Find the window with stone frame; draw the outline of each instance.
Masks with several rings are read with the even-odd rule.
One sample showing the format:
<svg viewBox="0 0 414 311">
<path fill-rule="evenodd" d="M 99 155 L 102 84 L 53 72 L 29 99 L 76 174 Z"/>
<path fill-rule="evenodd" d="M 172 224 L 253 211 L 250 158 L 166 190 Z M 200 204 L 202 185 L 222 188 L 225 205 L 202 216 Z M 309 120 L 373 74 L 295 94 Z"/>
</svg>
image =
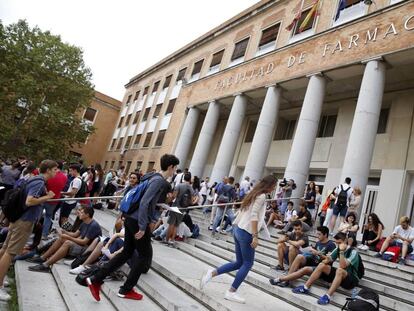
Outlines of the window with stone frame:
<svg viewBox="0 0 414 311">
<path fill-rule="evenodd" d="M 153 118 L 157 118 L 159 115 L 162 107 L 162 103 L 157 105 L 156 106 L 153 114 Z"/>
<path fill-rule="evenodd" d="M 113 138 L 111 143 L 110 150 L 113 150 L 115 146 L 116 140 L 116 138 Z"/>
<path fill-rule="evenodd" d="M 143 161 L 137 161 L 136 167 L 136 171 L 140 171 L 142 166 Z"/>
<path fill-rule="evenodd" d="M 127 99 L 126 103 L 127 107 L 131 101 L 132 95 L 133 94 L 129 95 Z"/>
<path fill-rule="evenodd" d="M 258 49 L 260 50 L 268 48 L 269 46 L 273 46 L 274 47 L 278 36 L 280 27 L 280 22 L 276 24 L 271 26 L 267 28 L 262 31 L 262 35 L 259 44 Z"/>
<path fill-rule="evenodd" d="M 249 143 L 253 141 L 253 138 L 257 127 L 257 123 L 259 122 L 251 120 L 249 123 L 248 128 L 244 141 L 245 143 Z"/>
<path fill-rule="evenodd" d="M 133 161 L 127 161 L 126 168 L 125 169 L 125 173 L 128 174 L 129 173 L 132 162 Z"/>
<path fill-rule="evenodd" d="M 213 55 L 210 65 L 209 69 L 211 70 L 217 66 L 220 66 L 224 53 L 225 50 L 222 50 L 214 54 Z"/>
<path fill-rule="evenodd" d="M 249 41 L 250 38 L 248 37 L 236 43 L 235 45 L 231 59 L 231 61 L 244 57 L 244 56 L 246 52 Z"/>
<path fill-rule="evenodd" d="M 115 161 L 111 161 L 110 169 L 113 169 L 115 165 Z"/>
<path fill-rule="evenodd" d="M 142 136 L 142 134 L 138 134 L 135 139 L 133 146 L 133 148 L 138 148 L 139 146 L 140 141 Z"/>
<path fill-rule="evenodd" d="M 163 88 L 164 89 L 168 88 L 171 82 L 172 78 L 173 75 L 168 75 L 170 76 L 167 76 L 164 83 Z"/>
<path fill-rule="evenodd" d="M 148 118 L 148 117 L 151 107 L 149 107 L 145 109 L 144 114 L 142 120 L 142 122 L 146 121 Z"/>
<path fill-rule="evenodd" d="M 121 127 L 123 123 L 124 117 L 121 117 L 118 124 L 118 128 L 120 128 Z"/>
<path fill-rule="evenodd" d="M 121 138 L 119 138 L 117 146 L 117 150 L 120 150 L 122 146 L 123 140 L 122 136 Z"/>
<path fill-rule="evenodd" d="M 139 118 L 140 114 L 140 111 L 137 111 L 134 118 L 133 123 L 134 124 L 138 123 Z"/>
<path fill-rule="evenodd" d="M 92 108 L 88 107 L 88 109 L 87 107 L 84 113 L 83 119 L 84 119 L 92 123 L 94 122 L 97 111 L 98 110 L 96 110 Z"/>
<path fill-rule="evenodd" d="M 154 161 L 150 161 L 149 163 L 148 161 L 148 165 L 147 172 L 151 172 L 154 168 L 155 167 L 155 163 Z"/>
<path fill-rule="evenodd" d="M 157 81 L 154 85 L 152 92 L 153 93 L 157 92 L 158 88 L 160 84 L 160 81 Z"/>
<path fill-rule="evenodd" d="M 200 73 L 203 65 L 204 59 L 197 61 L 194 65 L 193 70 L 191 75 L 193 76 Z"/>
<path fill-rule="evenodd" d="M 132 137 L 133 136 L 128 136 L 126 140 L 124 148 L 127 149 L 128 149 L 131 143 Z"/>
<path fill-rule="evenodd" d="M 148 86 L 146 87 L 145 87 L 144 91 L 143 96 L 147 95 L 149 91 L 149 86 Z"/>
<path fill-rule="evenodd" d="M 125 123 L 125 126 L 128 126 L 130 122 L 132 117 L 132 113 L 128 115 Z"/>
<path fill-rule="evenodd" d="M 149 147 L 153 133 L 152 132 L 148 132 L 150 133 L 147 133 L 143 146 L 144 148 Z"/>
<path fill-rule="evenodd" d="M 162 146 L 163 141 L 165 136 L 166 130 L 160 130 L 158 133 L 157 139 L 155 145 L 156 146 Z"/>
<path fill-rule="evenodd" d="M 176 101 L 176 99 L 173 99 L 169 101 L 167 109 L 165 113 L 165 115 L 172 113 L 174 109 Z"/>
<path fill-rule="evenodd" d="M 184 68 L 180 70 L 177 77 L 176 81 L 177 83 L 182 80 L 184 79 L 187 68 Z"/>
<path fill-rule="evenodd" d="M 305 19 L 310 11 L 311 11 L 312 7 L 309 7 L 309 8 L 302 11 L 301 16 L 298 22 L 296 23 L 293 34 L 296 35 L 311 29 L 315 26 L 314 25 L 316 18 L 316 14 L 314 14 L 308 22 L 306 26 L 302 29 L 302 31 L 301 32 L 300 27 L 302 23 Z"/>
<path fill-rule="evenodd" d="M 337 115 L 325 115 L 321 117 L 319 125 L 318 133 L 317 137 L 333 137 L 337 119 Z"/>
<path fill-rule="evenodd" d="M 141 91 L 137 91 L 135 94 L 134 99 L 134 101 L 138 100 L 140 92 Z"/>
</svg>

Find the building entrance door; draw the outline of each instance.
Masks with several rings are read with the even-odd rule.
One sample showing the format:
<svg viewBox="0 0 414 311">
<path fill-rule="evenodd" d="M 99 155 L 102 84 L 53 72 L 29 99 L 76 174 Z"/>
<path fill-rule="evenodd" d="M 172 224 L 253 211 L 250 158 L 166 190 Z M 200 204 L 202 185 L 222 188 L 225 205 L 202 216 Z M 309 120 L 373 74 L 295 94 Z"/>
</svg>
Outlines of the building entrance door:
<svg viewBox="0 0 414 311">
<path fill-rule="evenodd" d="M 360 230 L 358 232 L 357 239 L 360 240 L 362 239 L 363 230 L 363 226 L 367 223 L 369 214 L 373 213 L 375 210 L 375 206 L 378 194 L 379 188 L 379 186 L 375 186 L 369 185 L 366 188 L 364 199 L 359 222 L 359 226 Z"/>
<path fill-rule="evenodd" d="M 409 190 L 408 204 L 407 209 L 408 214 L 407 214 L 410 218 L 411 225 L 414 225 L 414 175 L 412 175 L 411 178 L 411 182 Z"/>
</svg>

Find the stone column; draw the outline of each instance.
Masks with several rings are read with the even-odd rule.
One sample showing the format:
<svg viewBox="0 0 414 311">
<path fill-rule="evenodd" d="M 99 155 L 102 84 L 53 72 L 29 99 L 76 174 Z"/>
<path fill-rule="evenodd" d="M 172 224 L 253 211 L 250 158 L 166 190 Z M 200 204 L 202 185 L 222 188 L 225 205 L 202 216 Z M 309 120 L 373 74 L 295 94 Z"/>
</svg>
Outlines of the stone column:
<svg viewBox="0 0 414 311">
<path fill-rule="evenodd" d="M 337 182 L 341 184 L 346 177 L 352 178 L 352 185 L 360 187 L 363 193 L 364 193 L 368 180 L 377 131 L 384 90 L 386 69 L 384 63 L 379 60 L 370 60 L 366 65 L 361 85 L 346 152 L 341 175 L 341 180 Z"/>
<path fill-rule="evenodd" d="M 193 176 L 199 176 L 201 179 L 207 159 L 211 146 L 218 122 L 220 113 L 220 106 L 218 102 L 214 101 L 209 103 L 209 107 L 197 142 L 193 156 L 191 162 L 189 169 Z"/>
<path fill-rule="evenodd" d="M 245 117 L 245 113 L 247 104 L 247 98 L 241 94 L 237 94 L 235 98 L 232 106 L 231 111 L 220 146 L 217 155 L 215 163 L 212 171 L 211 178 L 211 182 L 217 182 L 221 181 L 222 177 L 227 175 L 230 171 L 231 166 L 238 140 L 240 136 L 241 127 Z"/>
<path fill-rule="evenodd" d="M 263 171 L 267 160 L 277 121 L 281 97 L 281 89 L 274 85 L 268 87 L 266 95 L 255 132 L 243 175 L 244 177 L 249 176 L 251 180 L 258 180 L 262 178 Z"/>
<path fill-rule="evenodd" d="M 200 113 L 199 109 L 195 107 L 191 107 L 189 110 L 183 127 L 177 144 L 175 150 L 175 154 L 180 161 L 180 167 L 185 168 L 186 163 L 188 155 L 194 135 L 195 130 L 196 128 Z"/>
<path fill-rule="evenodd" d="M 315 74 L 310 77 L 304 100 L 294 138 L 287 165 L 285 173 L 285 178 L 295 180 L 297 187 L 292 194 L 293 197 L 303 197 L 306 182 L 317 133 L 320 119 L 321 112 L 325 94 L 326 80 L 321 74 Z"/>
</svg>

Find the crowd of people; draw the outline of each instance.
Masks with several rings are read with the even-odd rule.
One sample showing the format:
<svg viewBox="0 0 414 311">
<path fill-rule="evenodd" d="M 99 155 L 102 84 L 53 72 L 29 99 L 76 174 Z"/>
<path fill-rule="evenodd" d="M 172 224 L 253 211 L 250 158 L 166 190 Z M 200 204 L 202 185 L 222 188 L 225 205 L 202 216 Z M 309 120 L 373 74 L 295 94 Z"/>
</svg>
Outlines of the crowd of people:
<svg viewBox="0 0 414 311">
<path fill-rule="evenodd" d="M 23 156 L 10 163 L 3 162 L 0 171 L 0 196 L 2 207 L 0 237 L 0 300 L 9 300 L 10 296 L 5 289 L 8 284 L 6 273 L 14 260 L 26 260 L 33 263 L 29 271 L 50 273 L 52 265 L 66 257 L 65 263 L 71 266 L 70 273 L 76 275 L 79 283 L 88 286 L 94 298 L 99 301 L 101 285 L 108 276 L 119 278 L 118 269 L 126 263 L 130 266 L 130 271 L 118 294 L 122 298 L 140 300 L 143 296 L 134 289 L 141 275 L 150 269 L 153 254 L 151 242 L 157 240 L 171 247 L 188 238 L 196 238 L 201 230 L 191 219 L 191 208 L 202 208 L 203 213 L 210 222 L 209 229 L 213 238 L 221 234 L 234 234 L 236 260 L 208 271 L 201 280 L 200 288 L 204 288 L 212 278 L 237 270 L 234 282 L 225 294 L 225 299 L 241 303 L 246 301 L 236 292 L 254 264 L 255 250 L 260 243 L 259 235 L 272 227 L 280 229 L 276 245 L 278 265 L 274 269 L 284 273 L 269 281 L 273 286 L 288 287 L 293 280 L 309 276 L 305 284 L 292 288 L 295 294 L 308 294 L 316 279 L 329 283 L 329 290 L 316 302 L 327 305 L 337 288 L 354 289 L 364 274 L 363 263 L 358 251 L 377 251 L 375 256 L 404 265 L 407 257 L 413 250 L 414 231 L 405 215 L 389 237 L 383 237 L 384 225 L 375 213 L 370 214 L 362 229 L 362 242 L 358 245 L 357 238 L 361 199 L 361 191 L 356 186 L 353 190 L 350 177 L 328 193 L 324 201 L 319 186 L 312 182 L 308 184 L 301 198 L 293 198 L 296 183 L 293 179 L 278 181 L 272 174 L 256 182 L 245 176 L 239 185 L 231 175 L 213 183 L 208 177 L 201 179 L 189 171 L 177 169 L 180 161 L 173 155 L 165 154 L 160 161 L 161 170 L 144 174 L 139 170 L 126 174 L 125 167 L 105 172 L 99 164 L 87 167 L 81 161 L 67 164 L 61 161 L 45 160 L 37 165 Z M 94 219 L 95 210 L 104 206 L 121 210 L 114 224 L 114 232 L 108 236 L 103 235 L 100 224 Z M 5 206 L 13 199 L 13 194 L 23 196 L 24 208 L 17 219 L 8 219 Z M 98 199 L 115 195 L 121 196 L 123 200 Z M 311 246 L 309 235 L 316 235 L 317 242 Z M 337 268 L 332 265 L 338 260 Z"/>
</svg>

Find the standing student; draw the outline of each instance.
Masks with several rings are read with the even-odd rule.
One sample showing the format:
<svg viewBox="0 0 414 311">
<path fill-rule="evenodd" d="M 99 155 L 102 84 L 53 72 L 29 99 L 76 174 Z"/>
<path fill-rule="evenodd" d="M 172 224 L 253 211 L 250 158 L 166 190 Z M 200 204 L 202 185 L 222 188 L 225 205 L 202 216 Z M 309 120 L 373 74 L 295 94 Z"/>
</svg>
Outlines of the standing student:
<svg viewBox="0 0 414 311">
<path fill-rule="evenodd" d="M 246 277 L 254 263 L 255 250 L 259 243 L 258 234 L 261 228 L 265 226 L 265 205 L 266 193 L 272 193 L 278 181 L 271 175 L 262 179 L 250 192 L 243 201 L 238 215 L 234 222 L 236 226 L 234 230 L 235 249 L 236 255 L 236 261 L 224 265 L 216 269 L 209 270 L 203 277 L 200 284 L 201 290 L 212 278 L 221 274 L 228 273 L 232 271 L 238 270 L 234 281 L 230 288 L 225 294 L 225 299 L 241 303 L 245 303 L 245 299 L 241 297 L 237 294 L 237 290 Z"/>
<path fill-rule="evenodd" d="M 87 279 L 87 283 L 92 295 L 96 301 L 100 301 L 100 290 L 104 279 L 111 273 L 120 267 L 133 257 L 135 250 L 139 255 L 137 259 L 132 262 L 131 269 L 126 280 L 118 292 L 119 297 L 128 299 L 141 300 L 143 296 L 135 291 L 134 289 L 142 273 L 146 271 L 152 257 L 151 234 L 153 227 L 155 223 L 156 205 L 165 189 L 165 180 L 173 176 L 179 161 L 174 155 L 166 154 L 160 158 L 161 172 L 157 173 L 149 173 L 142 177 L 141 183 L 148 180 L 148 184 L 139 203 L 139 207 L 131 214 L 125 215 L 125 238 L 123 251 L 117 255 L 97 271 L 95 275 Z"/>
<path fill-rule="evenodd" d="M 353 190 L 351 186 L 350 187 L 351 182 L 351 178 L 347 177 L 344 183 L 335 188 L 334 193 L 336 199 L 335 204 L 333 210 L 333 214 L 331 219 L 329 228 L 332 233 L 335 227 L 338 215 L 340 218 L 340 222 L 343 222 L 348 210 L 350 202 L 352 198 L 353 194 Z"/>
<path fill-rule="evenodd" d="M 80 176 L 81 166 L 78 164 L 73 164 L 69 166 L 69 173 L 73 178 L 69 186 L 68 190 L 65 192 L 61 192 L 62 196 L 69 198 L 74 198 L 82 186 L 82 181 Z M 78 201 L 74 200 L 68 200 L 61 203 L 60 218 L 60 224 L 61 226 L 68 221 L 69 216 L 72 210 L 76 207 Z"/>
</svg>

